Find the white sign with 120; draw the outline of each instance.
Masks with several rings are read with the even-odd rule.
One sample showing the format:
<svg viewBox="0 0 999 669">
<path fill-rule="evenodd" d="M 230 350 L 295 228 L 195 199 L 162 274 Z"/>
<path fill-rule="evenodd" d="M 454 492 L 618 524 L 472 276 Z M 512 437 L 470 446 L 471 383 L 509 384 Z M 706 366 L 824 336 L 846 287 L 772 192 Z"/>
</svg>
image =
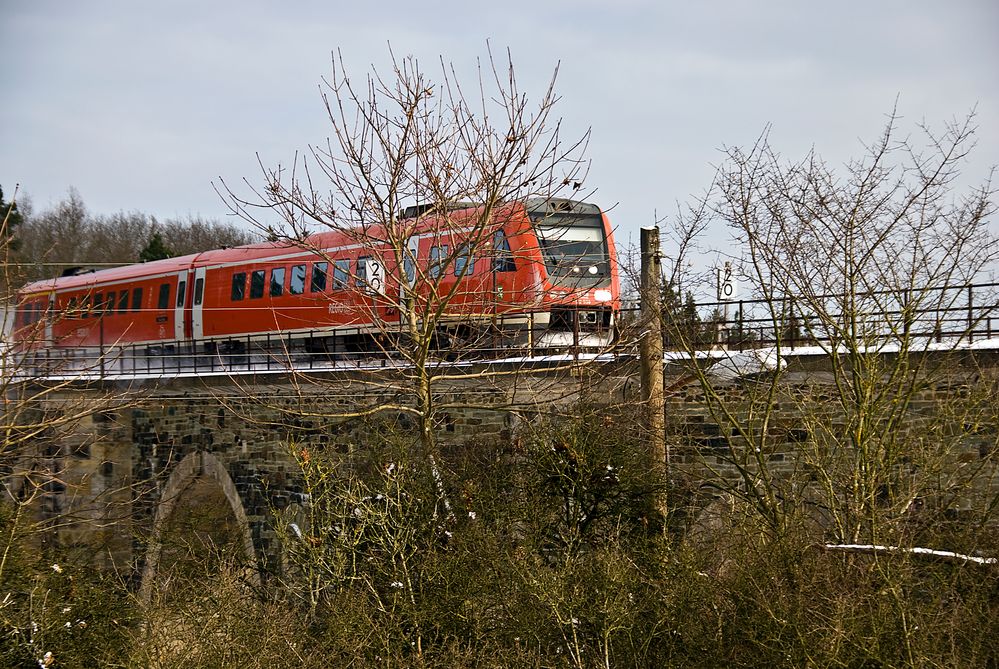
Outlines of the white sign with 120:
<svg viewBox="0 0 999 669">
<path fill-rule="evenodd" d="M 726 261 L 723 267 L 718 268 L 717 299 L 720 301 L 733 301 L 738 299 L 738 284 L 734 274 L 734 271 L 731 263 Z"/>
</svg>

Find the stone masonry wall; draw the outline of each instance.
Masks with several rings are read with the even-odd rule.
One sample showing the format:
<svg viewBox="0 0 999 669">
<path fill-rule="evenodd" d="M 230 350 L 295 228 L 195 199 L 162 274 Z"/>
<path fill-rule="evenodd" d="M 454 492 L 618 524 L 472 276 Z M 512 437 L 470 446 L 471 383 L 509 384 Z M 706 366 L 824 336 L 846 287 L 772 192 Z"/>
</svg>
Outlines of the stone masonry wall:
<svg viewBox="0 0 999 669">
<path fill-rule="evenodd" d="M 189 380 L 158 385 L 99 390 L 115 398 L 62 432 L 57 454 L 66 485 L 49 496 L 56 511 L 72 511 L 83 521 L 101 520 L 95 532 L 93 523 L 84 522 L 60 531 L 59 543 L 91 551 L 99 565 L 114 564 L 125 573 L 140 574 L 162 489 L 179 462 L 192 453 L 209 453 L 221 463 L 238 492 L 256 551 L 265 570 L 273 567 L 279 547 L 271 524 L 272 512 L 302 501 L 303 491 L 291 447 L 322 448 L 346 455 L 362 451 L 376 430 L 415 435 L 411 416 L 401 409 L 348 419 L 339 418 L 344 412 L 399 401 L 387 385 L 341 380 L 303 387 L 274 377 L 255 382 Z M 737 464 L 790 480 L 808 478 L 808 467 L 820 466 L 816 459 L 802 457 L 802 451 L 813 452 L 817 437 L 830 441 L 830 434 L 817 435 L 814 418 L 825 410 L 822 425 L 837 427 L 835 396 L 826 373 L 798 364 L 780 386 L 767 430 L 765 452 L 754 453 L 752 441 L 733 436 L 733 421 L 711 413 L 699 384 L 689 383 L 674 390 L 667 399 L 667 427 L 674 465 L 693 486 L 720 479 L 742 486 Z M 443 443 L 464 444 L 477 441 L 510 439 L 517 430 L 518 413 L 505 410 L 511 404 L 554 398 L 563 403 L 632 404 L 638 403 L 637 368 L 633 365 L 618 365 L 604 370 L 511 378 L 505 383 L 472 379 L 443 391 L 438 400 L 464 405 L 442 414 L 438 434 Z M 913 424 L 925 425 L 929 435 L 961 434 L 961 438 L 948 440 L 953 467 L 977 468 L 982 472 L 965 504 L 999 492 L 994 453 L 999 445 L 998 391 L 999 364 L 983 369 L 979 366 L 952 366 L 949 375 L 917 393 L 910 406 Z M 754 399 L 766 388 L 765 379 L 750 379 L 717 386 L 737 422 L 753 424 Z M 95 388 L 60 390 L 67 406 Z M 803 415 L 803 405 L 816 414 Z"/>
</svg>

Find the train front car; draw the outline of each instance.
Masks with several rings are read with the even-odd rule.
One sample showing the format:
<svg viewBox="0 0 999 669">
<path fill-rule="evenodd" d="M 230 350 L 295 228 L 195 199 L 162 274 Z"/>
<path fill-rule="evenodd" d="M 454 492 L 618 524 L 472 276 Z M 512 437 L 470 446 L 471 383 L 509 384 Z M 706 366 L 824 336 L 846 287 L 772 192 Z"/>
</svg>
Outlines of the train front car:
<svg viewBox="0 0 999 669">
<path fill-rule="evenodd" d="M 567 347 L 604 348 L 613 342 L 616 316 L 620 306 L 620 282 L 613 235 L 607 216 L 596 205 L 564 199 L 527 199 L 525 205 L 537 246 L 537 261 L 543 275 L 543 302 L 548 320 L 547 328 L 536 336 L 534 345 L 543 348 L 563 348 Z"/>
</svg>

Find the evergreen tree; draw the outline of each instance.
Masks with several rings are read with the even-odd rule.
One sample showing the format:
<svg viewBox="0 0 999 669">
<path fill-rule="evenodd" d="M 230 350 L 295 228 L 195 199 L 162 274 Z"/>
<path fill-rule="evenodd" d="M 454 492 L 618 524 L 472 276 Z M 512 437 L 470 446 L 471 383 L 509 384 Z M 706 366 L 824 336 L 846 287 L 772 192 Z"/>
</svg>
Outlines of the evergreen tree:
<svg viewBox="0 0 999 669">
<path fill-rule="evenodd" d="M 18 210 L 16 202 L 6 203 L 3 196 L 2 186 L 0 186 L 0 220 L 3 226 L 1 229 L 4 240 L 11 240 L 11 250 L 15 250 L 17 246 L 17 242 L 14 238 L 15 231 L 23 221 L 22 215 Z"/>
<path fill-rule="evenodd" d="M 662 317 L 664 326 L 665 344 L 669 349 L 679 346 L 702 343 L 704 337 L 702 321 L 697 311 L 697 306 L 692 293 L 688 291 L 685 299 L 681 301 L 681 294 L 671 285 L 664 285 L 662 295 Z"/>
<path fill-rule="evenodd" d="M 146 246 L 140 251 L 139 258 L 139 262 L 147 262 L 173 257 L 173 251 L 166 246 L 159 232 L 154 232 Z"/>
</svg>

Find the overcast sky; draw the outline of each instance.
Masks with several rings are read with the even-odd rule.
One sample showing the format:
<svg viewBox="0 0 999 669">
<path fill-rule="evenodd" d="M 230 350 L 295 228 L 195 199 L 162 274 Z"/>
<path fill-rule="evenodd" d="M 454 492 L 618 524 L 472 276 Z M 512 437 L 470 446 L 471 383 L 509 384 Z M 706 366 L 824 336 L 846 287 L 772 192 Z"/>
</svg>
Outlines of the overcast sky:
<svg viewBox="0 0 999 669">
<path fill-rule="evenodd" d="M 272 165 L 329 135 L 317 86 L 330 67 L 330 50 L 340 48 L 355 77 L 388 61 L 388 42 L 399 55 L 414 54 L 429 71 L 441 54 L 467 73 L 489 40 L 495 50 L 511 48 L 522 89 L 538 94 L 559 62 L 560 114 L 571 132 L 591 128 L 589 188 L 597 190 L 592 200 L 613 210 L 620 237 L 627 238 L 708 186 L 722 146 L 749 145 L 769 123 L 772 143 L 789 157 L 799 157 L 811 147 L 836 163 L 861 152 L 861 140 L 875 138 L 897 98 L 905 129 L 923 120 L 937 127 L 976 108 L 980 143 L 965 172 L 978 182 L 999 159 L 999 1 L 945 2 L 916 0 L 823 2 L 586 0 L 367 2 L 104 1 L 0 0 L 0 68 L 4 102 L 0 107 L 0 182 L 8 199 L 17 182 L 38 211 L 54 204 L 74 186 L 93 213 L 139 210 L 162 217 L 197 215 L 223 219 L 227 212 L 211 186 L 214 179 L 260 181 L 255 154 Z"/>
</svg>

